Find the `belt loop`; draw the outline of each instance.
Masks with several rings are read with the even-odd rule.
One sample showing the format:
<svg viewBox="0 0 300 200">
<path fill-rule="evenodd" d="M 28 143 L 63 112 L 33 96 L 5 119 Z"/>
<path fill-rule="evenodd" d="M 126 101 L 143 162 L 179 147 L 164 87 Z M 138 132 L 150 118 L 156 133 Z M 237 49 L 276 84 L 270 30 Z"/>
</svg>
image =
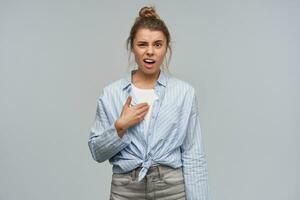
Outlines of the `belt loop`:
<svg viewBox="0 0 300 200">
<path fill-rule="evenodd" d="M 142 167 L 139 166 L 134 169 L 135 180 L 137 180 L 139 175 L 139 173 L 142 168 Z"/>
<path fill-rule="evenodd" d="M 131 179 L 134 180 L 134 171 L 133 169 L 130 173 Z"/>
<path fill-rule="evenodd" d="M 161 165 L 157 165 L 157 166 L 159 177 L 160 182 L 162 180 L 161 171 Z"/>
<path fill-rule="evenodd" d="M 134 171 L 134 182 L 137 178 L 137 169 L 139 168 L 136 168 L 132 171 Z"/>
</svg>

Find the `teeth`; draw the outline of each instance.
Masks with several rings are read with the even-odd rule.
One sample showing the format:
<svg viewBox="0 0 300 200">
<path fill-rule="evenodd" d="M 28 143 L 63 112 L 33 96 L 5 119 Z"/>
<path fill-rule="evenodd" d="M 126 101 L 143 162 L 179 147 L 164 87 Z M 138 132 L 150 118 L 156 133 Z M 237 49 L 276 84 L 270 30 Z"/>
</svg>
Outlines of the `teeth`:
<svg viewBox="0 0 300 200">
<path fill-rule="evenodd" d="M 150 59 L 144 59 L 144 61 L 149 62 L 156 62 L 154 60 Z"/>
</svg>

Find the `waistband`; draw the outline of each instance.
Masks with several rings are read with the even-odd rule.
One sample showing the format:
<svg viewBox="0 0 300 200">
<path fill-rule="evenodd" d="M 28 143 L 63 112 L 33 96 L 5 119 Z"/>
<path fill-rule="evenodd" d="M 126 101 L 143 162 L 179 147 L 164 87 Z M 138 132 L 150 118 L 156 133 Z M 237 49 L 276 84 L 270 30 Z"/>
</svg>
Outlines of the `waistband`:
<svg viewBox="0 0 300 200">
<path fill-rule="evenodd" d="M 157 164 L 150 166 L 149 168 L 145 176 L 146 176 L 146 179 L 151 176 L 152 178 L 153 176 L 155 180 L 156 178 L 154 177 L 156 177 L 161 180 L 163 176 L 163 174 L 167 173 L 174 170 L 182 170 L 182 167 L 177 168 L 173 168 L 169 166 L 165 165 Z M 127 173 L 133 178 L 131 179 L 137 179 L 140 172 L 140 171 L 143 167 L 142 168 L 141 166 L 134 169 Z"/>
</svg>

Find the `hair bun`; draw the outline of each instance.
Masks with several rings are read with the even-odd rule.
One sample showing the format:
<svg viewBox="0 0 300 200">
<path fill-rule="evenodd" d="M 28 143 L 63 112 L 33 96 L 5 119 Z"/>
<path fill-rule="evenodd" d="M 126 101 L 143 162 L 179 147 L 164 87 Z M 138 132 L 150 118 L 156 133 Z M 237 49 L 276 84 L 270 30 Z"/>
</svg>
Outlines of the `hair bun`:
<svg viewBox="0 0 300 200">
<path fill-rule="evenodd" d="M 142 8 L 141 8 L 139 12 L 139 16 L 142 18 L 155 18 L 159 19 L 159 17 L 155 10 L 155 8 L 151 6 L 146 6 Z"/>
</svg>

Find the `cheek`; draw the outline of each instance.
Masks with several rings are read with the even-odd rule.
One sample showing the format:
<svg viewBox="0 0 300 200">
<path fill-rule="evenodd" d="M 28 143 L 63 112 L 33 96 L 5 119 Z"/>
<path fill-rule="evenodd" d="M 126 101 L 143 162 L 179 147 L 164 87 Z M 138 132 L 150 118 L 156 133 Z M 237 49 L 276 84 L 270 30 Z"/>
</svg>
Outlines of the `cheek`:
<svg viewBox="0 0 300 200">
<path fill-rule="evenodd" d="M 140 60 L 141 58 L 141 54 L 140 53 L 135 51 L 136 52 L 133 52 L 134 57 L 136 61 Z"/>
<path fill-rule="evenodd" d="M 164 51 L 160 53 L 159 56 L 159 60 L 161 60 L 161 62 L 164 58 L 166 53 L 166 51 Z"/>
<path fill-rule="evenodd" d="M 137 50 L 133 51 L 133 53 L 136 59 L 141 59 L 143 55 L 143 52 L 140 50 Z"/>
</svg>

